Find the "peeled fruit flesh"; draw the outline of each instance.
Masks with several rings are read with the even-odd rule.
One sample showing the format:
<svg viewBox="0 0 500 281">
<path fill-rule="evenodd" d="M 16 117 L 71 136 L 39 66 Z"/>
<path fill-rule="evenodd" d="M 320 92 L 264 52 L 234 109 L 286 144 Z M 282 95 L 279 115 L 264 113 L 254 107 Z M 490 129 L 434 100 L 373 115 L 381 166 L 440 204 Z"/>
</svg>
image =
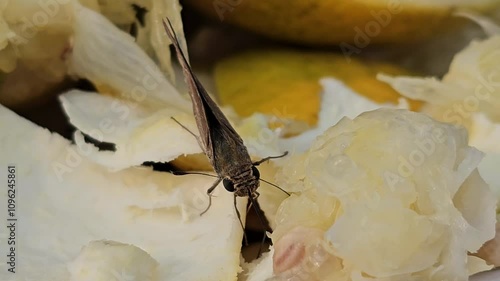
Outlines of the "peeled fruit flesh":
<svg viewBox="0 0 500 281">
<path fill-rule="evenodd" d="M 500 222 L 497 222 L 496 229 L 496 233 L 495 237 L 491 240 L 485 243 L 479 250 L 477 254 L 477 256 L 485 260 L 487 263 L 496 267 L 500 267 Z"/>
<path fill-rule="evenodd" d="M 424 101 L 428 103 L 427 110 L 432 117 L 445 122 L 468 127 L 476 121 L 470 119 L 476 118 L 476 114 L 481 113 L 494 123 L 500 122 L 500 115 L 498 109 L 500 105 L 500 85 L 499 81 L 500 47 L 500 35 L 494 35 L 484 40 L 472 42 L 455 56 L 446 75 L 441 79 L 434 77 L 420 77 L 400 76 L 392 77 L 380 74 L 380 79 L 386 82 L 403 95 L 410 98 Z"/>
<path fill-rule="evenodd" d="M 71 274 L 71 281 L 110 281 L 135 280 L 152 281 L 156 280 L 158 262 L 151 257 L 147 252 L 135 246 L 112 241 L 100 240 L 102 241 L 92 241 L 86 246 L 82 250 L 78 256 L 68 267 Z"/>
<path fill-rule="evenodd" d="M 22 258 L 22 270 L 16 272 L 16 280 L 59 281 L 66 280 L 78 281 L 97 280 L 155 280 L 145 273 L 157 265 L 157 280 L 207 280 L 235 280 L 240 269 L 239 264 L 243 231 L 236 215 L 233 195 L 220 186 L 216 189 L 210 210 L 201 217 L 200 213 L 209 205 L 206 190 L 214 183 L 211 177 L 196 176 L 180 177 L 166 173 L 156 172 L 144 167 L 132 167 L 118 171 L 96 164 L 87 158 L 89 150 L 72 144 L 67 140 L 33 124 L 0 105 L 0 166 L 15 165 L 18 181 L 15 194 L 18 203 L 15 216 L 21 222 L 15 233 L 17 257 Z M 0 193 L 0 207 L 7 208 L 6 204 L 13 193 L 4 188 Z M 11 275 L 4 262 L 0 267 L 0 280 L 10 280 Z M 246 198 L 236 198 L 244 222 L 246 211 Z M 1 227 L 0 237 L 8 237 L 10 233 L 8 228 Z M 2 212 L 0 218 L 3 222 L 7 220 L 7 212 Z M 7 183 L 7 173 L 1 173 L 1 180 Z M 126 275 L 138 277 L 126 279 Z M 104 239 L 117 242 L 100 241 Z"/>
<path fill-rule="evenodd" d="M 441 123 L 421 113 L 392 109 L 380 109 L 364 113 L 353 119 L 345 118 L 316 139 L 309 150 L 301 157 L 302 161 L 288 161 L 282 168 L 279 184 L 283 186 L 294 185 L 295 194 L 284 200 L 276 216 L 276 227 L 272 237 L 275 247 L 274 257 L 281 257 L 289 251 L 291 262 L 285 263 L 280 259 L 274 259 L 276 280 L 288 280 L 284 274 L 288 271 L 315 276 L 320 273 L 320 280 L 365 280 L 369 275 L 371 280 L 397 281 L 404 280 L 468 280 L 469 274 L 478 268 L 487 268 L 485 261 L 469 256 L 495 235 L 496 211 L 496 198 L 476 169 L 483 156 L 481 152 L 469 146 L 466 131 L 449 124 Z M 320 254 L 304 254 L 300 248 L 281 247 L 281 243 L 292 244 L 317 245 L 320 253 L 328 253 L 329 260 Z M 309 267 L 300 266 L 300 257 L 305 260 L 312 258 L 318 265 L 327 260 L 328 267 L 317 266 L 317 271 L 311 272 Z M 301 228 L 311 233 L 305 236 L 296 231 Z M 313 235 L 311 229 L 320 230 L 320 235 Z"/>
</svg>

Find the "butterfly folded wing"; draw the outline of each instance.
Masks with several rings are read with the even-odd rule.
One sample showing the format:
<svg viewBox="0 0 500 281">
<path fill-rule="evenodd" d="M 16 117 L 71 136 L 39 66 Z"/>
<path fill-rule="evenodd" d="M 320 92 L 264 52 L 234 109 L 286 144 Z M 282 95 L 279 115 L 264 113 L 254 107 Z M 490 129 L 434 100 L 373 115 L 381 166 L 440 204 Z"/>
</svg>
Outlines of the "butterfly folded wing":
<svg viewBox="0 0 500 281">
<path fill-rule="evenodd" d="M 212 99 L 194 74 L 180 46 L 169 20 L 163 22 L 166 32 L 174 46 L 179 61 L 183 70 L 188 89 L 193 105 L 193 110 L 197 126 L 200 134 L 199 138 L 205 153 L 215 170 L 220 175 L 230 175 L 232 170 L 237 170 L 241 168 L 247 169 L 251 168 L 252 164 L 249 154 L 241 138 L 217 105 Z"/>
</svg>

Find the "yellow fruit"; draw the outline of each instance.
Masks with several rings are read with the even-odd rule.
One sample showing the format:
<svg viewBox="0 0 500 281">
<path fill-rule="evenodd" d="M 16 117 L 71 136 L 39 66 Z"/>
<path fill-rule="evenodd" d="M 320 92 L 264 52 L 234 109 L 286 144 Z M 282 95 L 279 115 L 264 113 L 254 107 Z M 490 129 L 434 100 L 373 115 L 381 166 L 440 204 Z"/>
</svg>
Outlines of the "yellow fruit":
<svg viewBox="0 0 500 281">
<path fill-rule="evenodd" d="M 279 39 L 307 44 L 322 45 L 338 44 L 342 42 L 352 44 L 357 48 L 362 48 L 371 43 L 404 43 L 421 41 L 435 34 L 439 31 L 448 29 L 457 25 L 461 21 L 453 16 L 453 12 L 460 8 L 478 11 L 492 10 L 500 4 L 498 0 L 421 1 L 403 0 L 376 1 L 322 0 L 309 1 L 299 0 L 284 1 L 280 0 L 189 0 L 188 3 L 204 13 L 221 21 L 227 22 L 264 35 Z"/>
<path fill-rule="evenodd" d="M 401 96 L 387 84 L 376 79 L 376 74 L 380 72 L 389 73 L 407 73 L 404 69 L 387 64 L 375 62 L 362 62 L 346 58 L 340 55 L 330 53 L 304 52 L 285 50 L 269 50 L 265 51 L 254 51 L 245 53 L 229 58 L 218 63 L 215 70 L 216 85 L 221 103 L 232 105 L 241 116 L 248 116 L 255 112 L 260 112 L 306 122 L 311 125 L 316 123 L 320 104 L 320 95 L 322 88 L 318 80 L 324 77 L 333 77 L 341 80 L 355 91 L 378 103 L 396 103 Z M 416 110 L 421 103 L 410 101 L 412 109 Z"/>
</svg>

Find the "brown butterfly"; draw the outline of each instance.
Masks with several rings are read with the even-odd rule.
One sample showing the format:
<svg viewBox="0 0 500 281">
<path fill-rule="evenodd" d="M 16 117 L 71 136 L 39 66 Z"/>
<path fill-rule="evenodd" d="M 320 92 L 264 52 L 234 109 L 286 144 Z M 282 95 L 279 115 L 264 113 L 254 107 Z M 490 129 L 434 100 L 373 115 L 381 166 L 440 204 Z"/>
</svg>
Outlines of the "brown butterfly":
<svg viewBox="0 0 500 281">
<path fill-rule="evenodd" d="M 256 200 L 259 195 L 257 189 L 261 180 L 278 188 L 289 195 L 287 192 L 275 185 L 264 180 L 260 179 L 260 174 L 256 166 L 271 159 L 287 156 L 287 151 L 283 155 L 267 157 L 253 163 L 249 154 L 241 138 L 231 125 L 225 116 L 217 105 L 208 94 L 193 72 L 182 50 L 178 41 L 174 30 L 168 18 L 167 22 L 163 21 L 166 32 L 175 48 L 176 54 L 183 71 L 193 106 L 193 110 L 196 122 L 200 135 L 199 137 L 191 132 L 197 139 L 202 149 L 206 155 L 218 176 L 218 180 L 206 191 L 210 199 L 208 207 L 202 214 L 208 210 L 211 204 L 211 195 L 218 184 L 222 181 L 226 190 L 234 193 L 236 203 L 236 196 L 243 197 L 248 196 L 252 205 L 256 206 Z M 173 118 L 180 126 L 189 131 L 188 129 Z M 188 174 L 179 171 L 177 174 Z M 237 207 L 236 209 L 239 218 L 240 217 Z"/>
</svg>

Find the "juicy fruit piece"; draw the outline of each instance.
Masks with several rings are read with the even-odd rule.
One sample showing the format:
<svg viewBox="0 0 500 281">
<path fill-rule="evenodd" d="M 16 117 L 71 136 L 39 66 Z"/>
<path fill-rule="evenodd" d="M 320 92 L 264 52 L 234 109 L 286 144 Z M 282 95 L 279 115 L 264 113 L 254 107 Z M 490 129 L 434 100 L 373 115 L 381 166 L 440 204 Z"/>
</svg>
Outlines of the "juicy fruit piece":
<svg viewBox="0 0 500 281">
<path fill-rule="evenodd" d="M 183 154 L 200 153 L 201 149 L 193 136 L 173 121 L 170 117 L 173 116 L 192 131 L 195 131 L 194 117 L 183 113 L 179 108 L 163 103 L 157 103 L 164 106 L 164 109 L 156 110 L 142 104 L 98 94 L 90 94 L 77 90 L 73 90 L 60 96 L 63 108 L 71 123 L 82 132 L 101 142 L 115 143 L 116 151 L 99 151 L 96 147 L 88 146 L 79 130 L 74 136 L 75 142 L 80 146 L 87 146 L 86 157 L 101 165 L 117 170 L 140 165 L 145 161 L 164 162 L 172 160 Z"/>
<path fill-rule="evenodd" d="M 221 61 L 217 65 L 215 71 L 215 77 L 218 94 L 222 103 L 232 105 L 241 116 L 247 116 L 255 112 L 260 112 L 274 115 L 280 118 L 289 118 L 299 121 L 303 121 L 311 125 L 316 124 L 320 105 L 321 84 L 319 80 L 324 77 L 333 77 L 342 81 L 356 92 L 378 103 L 392 103 L 396 104 L 400 95 L 390 87 L 377 80 L 376 76 L 378 72 L 401 74 L 407 73 L 404 69 L 384 63 L 370 62 L 362 62 L 355 60 L 348 61 L 342 56 L 330 53 L 305 52 L 286 50 L 265 50 L 243 53 Z M 415 110 L 419 107 L 419 102 L 411 102 L 411 108 Z"/>
<path fill-rule="evenodd" d="M 303 262 L 306 256 L 306 251 L 310 251 L 310 245 L 318 240 L 322 239 L 323 233 L 320 229 L 297 227 L 292 230 L 279 240 L 276 243 L 274 247 L 273 264 L 273 271 L 277 274 L 281 273 L 296 267 Z"/>
<path fill-rule="evenodd" d="M 398 100 L 398 105 L 390 104 L 378 104 L 356 93 L 340 81 L 332 78 L 326 78 L 319 80 L 323 88 L 321 94 L 321 108 L 318 114 L 318 122 L 314 128 L 294 137 L 280 138 L 276 137 L 278 145 L 282 150 L 293 151 L 295 155 L 291 155 L 282 161 L 276 161 L 277 165 L 282 166 L 284 162 L 291 163 L 296 163 L 299 167 L 301 162 L 305 161 L 305 155 L 301 154 L 309 149 L 314 140 L 330 127 L 334 125 L 345 117 L 354 118 L 363 112 L 377 109 L 383 107 L 408 109 L 407 104 L 404 99 Z M 277 209 L 283 199 L 283 193 L 273 188 L 266 188 L 265 184 L 260 189 L 261 195 L 259 198 L 260 205 L 267 217 L 273 230 L 277 221 L 274 218 Z M 300 167 L 291 168 L 289 173 L 281 175 L 287 178 L 288 185 L 283 186 L 287 191 L 292 192 L 300 191 L 300 187 L 302 183 Z M 316 222 L 318 218 L 323 218 L 324 215 L 329 216 L 328 213 L 324 213 L 324 208 L 319 211 L 310 210 L 314 214 L 309 217 L 305 216 L 308 225 L 312 225 Z M 261 138 L 258 150 L 272 146 L 274 143 L 267 138 Z M 264 132 L 265 124 L 263 124 L 252 131 L 260 135 Z M 271 179 L 276 173 L 274 172 L 265 177 L 261 171 L 262 178 Z M 325 200 L 324 205 L 335 203 L 330 200 Z M 297 211 L 307 213 L 307 208 L 303 208 Z M 316 219 L 309 219 L 313 217 Z"/>
<path fill-rule="evenodd" d="M 136 44 L 130 35 L 120 30 L 100 14 L 83 7 L 77 7 L 75 13 L 73 42 L 71 51 L 67 58 L 70 74 L 87 79 L 98 87 L 99 92 L 109 95 L 115 95 L 121 98 L 143 104 L 147 104 L 152 108 L 161 108 L 165 104 L 189 110 L 189 103 L 164 76 L 153 60 Z"/>
<path fill-rule="evenodd" d="M 147 252 L 135 246 L 112 241 L 100 240 L 102 241 L 91 241 L 88 245 L 84 246 L 77 258 L 68 265 L 68 269 L 71 275 L 70 281 L 111 281 L 134 280 L 152 281 L 156 280 L 158 262 L 151 257 Z"/>
<path fill-rule="evenodd" d="M 335 45 L 341 43 L 354 44 L 355 48 L 362 48 L 371 43 L 409 43 L 423 40 L 436 34 L 441 30 L 445 30 L 455 26 L 459 20 L 451 15 L 458 8 L 483 11 L 497 7 L 499 3 L 495 0 L 467 1 L 380 1 L 367 0 L 361 1 L 337 0 L 328 0 L 306 1 L 300 0 L 290 1 L 272 0 L 268 1 L 250 0 L 191 0 L 187 2 L 211 17 L 275 38 L 311 45 Z"/>
<path fill-rule="evenodd" d="M 406 97 L 424 101 L 428 104 L 422 110 L 438 120 L 467 127 L 470 136 L 469 144 L 487 153 L 485 159 L 480 163 L 479 170 L 482 176 L 499 195 L 500 185 L 497 169 L 500 159 L 500 115 L 498 110 L 500 103 L 499 64 L 500 66 L 500 40 L 499 27 L 490 21 L 473 14 L 463 14 L 477 22 L 491 35 L 488 39 L 472 42 L 455 56 L 449 67 L 448 73 L 441 79 L 434 77 L 416 77 L 400 76 L 392 77 L 380 74 L 379 79 L 388 83 Z"/>
<path fill-rule="evenodd" d="M 160 22 L 168 17 L 172 24 L 175 30 L 183 50 L 187 55 L 186 48 L 186 43 L 183 30 L 183 24 L 180 16 L 181 8 L 178 0 L 165 1 L 163 0 L 136 0 L 114 1 L 80 0 L 81 4 L 94 10 L 102 14 L 112 22 L 126 32 L 130 33 L 133 24 L 136 35 L 135 38 L 136 43 L 144 49 L 149 54 L 154 53 L 160 66 L 173 81 L 175 76 L 172 68 L 169 48 L 170 42 L 167 36 L 165 36 L 163 26 Z M 143 14 L 137 12 L 137 6 L 147 12 Z M 136 17 L 141 14 L 141 20 Z"/>
<path fill-rule="evenodd" d="M 318 138 L 300 161 L 288 161 L 281 172 L 294 177 L 279 177 L 282 187 L 293 183 L 294 189 L 302 193 L 284 200 L 276 217 L 277 226 L 272 236 L 273 241 L 277 244 L 297 227 L 312 227 L 323 231 L 325 239 L 330 242 L 326 247 L 331 256 L 342 260 L 340 269 L 322 273 L 329 277 L 336 276 L 337 280 L 356 280 L 367 275 L 385 280 L 467 280 L 469 275 L 467 268 L 468 252 L 476 252 L 483 243 L 492 238 L 495 232 L 496 200 L 488 186 L 480 177 L 476 168 L 482 157 L 482 153 L 467 145 L 466 131 L 447 124 L 438 122 L 423 114 L 400 110 L 380 109 L 365 113 L 352 120 L 345 118 Z M 274 255 L 282 255 L 276 246 Z M 474 260 L 470 265 L 477 267 Z"/>
<path fill-rule="evenodd" d="M 343 268 L 341 259 L 333 255 L 329 250 L 329 242 L 324 239 L 323 231 L 319 229 L 304 227 L 296 227 L 277 242 L 274 251 L 273 260 L 274 272 L 275 276 L 268 281 L 280 281 L 293 280 L 298 277 L 302 280 L 318 281 L 325 280 L 345 280 L 347 272 Z"/>
<path fill-rule="evenodd" d="M 433 117 L 442 121 L 459 125 L 468 125 L 475 113 L 484 113 L 492 122 L 500 122 L 500 114 L 498 110 L 500 103 L 500 88 L 498 70 L 500 62 L 500 35 L 495 35 L 483 41 L 475 41 L 455 56 L 446 75 L 440 80 L 434 77 L 428 78 L 403 76 L 393 77 L 382 75 L 378 77 L 389 84 L 403 95 L 407 97 L 428 102 L 429 110 Z"/>
<path fill-rule="evenodd" d="M 0 72 L 11 72 L 20 60 L 33 69 L 37 69 L 45 72 L 44 75 L 49 80 L 57 78 L 64 74 L 66 67 L 61 59 L 61 55 L 68 44 L 68 38 L 71 33 L 71 19 L 74 15 L 73 5 L 75 1 L 64 1 L 64 3 L 52 3 L 33 1 L 2 1 L 0 8 Z M 41 23 L 39 22 L 45 18 L 45 22 Z"/>
<path fill-rule="evenodd" d="M 18 74 L 9 79 L 17 78 L 15 83 L 9 82 L 2 91 L 0 101 L 18 106 L 49 93 L 45 88 L 53 88 L 63 82 L 68 75 L 89 79 L 102 92 L 143 100 L 145 95 L 161 99 L 166 91 L 172 93 L 176 91 L 155 64 L 127 32 L 122 31 L 102 15 L 80 4 L 77 0 L 55 1 L 38 1 L 34 0 L 10 1 L 0 3 L 0 72 L 12 73 L 18 66 L 22 66 L 23 74 L 36 73 L 37 79 L 26 79 L 26 75 L 20 78 Z M 173 23 L 182 45 L 185 45 L 178 1 L 149 0 L 147 5 L 153 5 L 147 17 L 147 31 L 141 30 L 151 37 L 147 46 L 152 45 L 161 59 L 163 69 L 168 71 L 172 79 L 174 75 L 170 64 L 169 43 L 159 22 L 167 15 Z M 143 6 L 140 0 L 122 3 L 99 1 L 110 9 L 102 8 L 108 16 L 113 17 L 113 6 L 118 17 L 124 16 L 122 9 L 126 6 L 135 20 L 135 15 L 130 2 Z M 181 104 L 186 102 L 174 93 L 164 100 L 168 103 Z M 87 0 L 82 3 L 99 11 L 97 0 Z M 16 89 L 17 84 L 28 84 L 24 88 Z M 19 91 L 22 97 L 15 96 Z"/>
<path fill-rule="evenodd" d="M 71 19 L 74 15 L 71 1 L 66 1 L 59 3 L 52 1 L 3 1 L 0 5 L 0 77 L 0 103 L 8 106 L 19 108 L 41 103 L 64 82 L 67 71 L 67 66 L 62 58 L 69 46 L 69 37 L 71 33 Z"/>
<path fill-rule="evenodd" d="M 500 267 L 500 222 L 497 222 L 496 229 L 496 233 L 495 237 L 491 240 L 487 242 L 481 247 L 477 253 L 477 256 L 485 260 L 487 263 L 496 267 Z"/>
<path fill-rule="evenodd" d="M 276 243 L 274 247 L 276 252 L 281 255 L 273 255 L 273 271 L 278 274 L 296 266 L 304 259 L 305 253 L 305 243 L 296 241 L 305 240 L 303 239 L 311 233 L 299 230 L 297 231 L 291 231 L 277 243 Z M 318 230 L 317 233 L 322 234 Z"/>
</svg>

